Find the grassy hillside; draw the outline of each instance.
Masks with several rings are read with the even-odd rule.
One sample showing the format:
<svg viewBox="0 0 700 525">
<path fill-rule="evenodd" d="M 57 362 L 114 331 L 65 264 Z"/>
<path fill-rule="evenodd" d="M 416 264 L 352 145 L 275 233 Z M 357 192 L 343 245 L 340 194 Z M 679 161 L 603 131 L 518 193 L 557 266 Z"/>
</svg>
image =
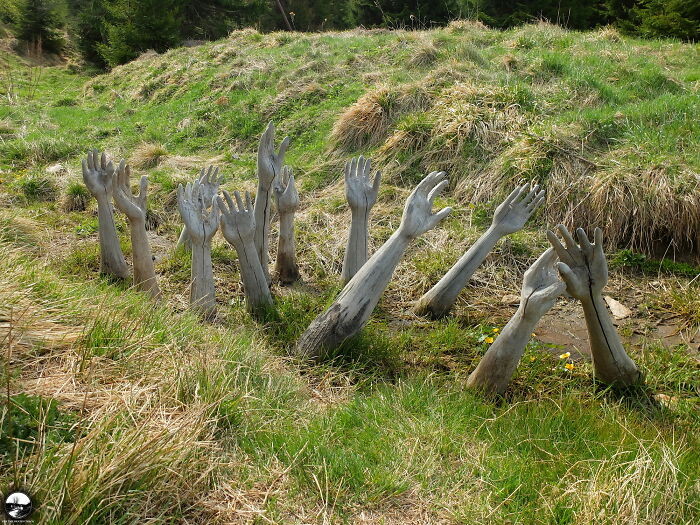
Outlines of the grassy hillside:
<svg viewBox="0 0 700 525">
<path fill-rule="evenodd" d="M 35 494 L 45 523 L 391 523 L 510 523 L 691 524 L 700 519 L 700 391 L 698 347 L 700 292 L 697 266 L 700 62 L 697 45 L 624 39 L 612 31 L 577 33 L 542 24 L 502 32 L 457 22 L 447 29 L 427 32 L 358 31 L 307 35 L 245 31 L 203 46 L 147 55 L 106 75 L 91 76 L 62 67 L 34 67 L 9 54 L 0 54 L 0 335 L 4 365 L 0 378 L 10 400 L 0 414 L 0 489 L 18 484 Z M 254 189 L 256 140 L 270 118 L 293 141 L 286 162 L 294 167 L 303 204 L 295 225 L 303 282 L 289 289 L 274 287 L 277 311 L 256 322 L 244 312 L 236 253 L 217 235 L 213 252 L 219 312 L 214 323 L 203 323 L 187 311 L 189 257 L 173 250 L 181 224 L 175 207 L 174 189 L 208 163 L 221 165 L 226 189 Z M 508 296 L 518 293 L 523 271 L 546 246 L 543 227 L 561 222 L 605 227 L 612 269 L 608 293 L 634 309 L 634 316 L 618 324 L 630 354 L 647 375 L 647 387 L 631 392 L 608 391 L 594 382 L 587 351 L 558 336 L 582 328 L 578 305 L 564 299 L 537 330 L 504 401 L 493 404 L 463 390 L 464 381 L 515 308 Z M 367 328 L 326 361 L 312 368 L 289 355 L 295 339 L 337 293 L 349 218 L 340 169 L 348 157 L 363 152 L 386 174 L 371 220 L 371 248 L 376 249 L 397 226 L 406 194 L 425 171 L 446 169 L 452 188 L 437 204 L 454 206 L 452 216 L 412 245 Z M 91 146 L 125 158 L 150 179 L 148 227 L 165 301 L 157 307 L 129 286 L 99 277 L 96 206 L 80 182 L 79 160 Z M 410 305 L 440 277 L 488 225 L 496 200 L 523 177 L 542 181 L 550 193 L 544 209 L 525 230 L 499 243 L 444 321 L 427 321 L 410 314 Z M 116 217 L 126 257 L 131 253 L 125 219 Z M 560 353 L 569 350 L 575 368 L 567 370 Z M 662 249 L 666 260 L 649 257 Z"/>
</svg>

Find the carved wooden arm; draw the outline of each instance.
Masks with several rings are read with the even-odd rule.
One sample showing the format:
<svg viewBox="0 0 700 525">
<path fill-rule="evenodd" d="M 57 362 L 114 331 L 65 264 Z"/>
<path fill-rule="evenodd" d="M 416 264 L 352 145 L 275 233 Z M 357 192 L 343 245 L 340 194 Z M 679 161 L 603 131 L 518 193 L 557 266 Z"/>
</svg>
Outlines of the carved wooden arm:
<svg viewBox="0 0 700 525">
<path fill-rule="evenodd" d="M 562 245 L 554 232 L 547 231 L 548 239 L 559 256 L 560 261 L 557 266 L 569 294 L 582 302 L 589 336 L 595 374 L 604 383 L 626 386 L 642 381 L 641 374 L 633 361 L 626 353 L 602 296 L 602 291 L 608 280 L 608 267 L 603 250 L 602 231 L 596 227 L 594 234 L 594 244 L 591 244 L 584 230 L 577 228 L 578 245 L 564 225 L 556 227 L 564 239 L 566 247 Z"/>
<path fill-rule="evenodd" d="M 146 230 L 147 193 L 148 181 L 147 176 L 142 176 L 140 183 L 140 192 L 138 196 L 133 195 L 130 186 L 130 167 L 122 160 L 114 174 L 113 189 L 115 203 L 121 212 L 125 214 L 130 226 L 133 256 L 134 284 L 139 290 L 148 292 L 153 298 L 160 299 L 160 291 L 156 277 L 151 249 Z"/>
<path fill-rule="evenodd" d="M 544 191 L 540 191 L 540 186 L 524 184 L 519 186 L 500 204 L 496 210 L 491 226 L 442 278 L 439 282 L 419 299 L 415 307 L 415 312 L 420 315 L 428 315 L 435 318 L 443 317 L 449 312 L 461 291 L 466 285 L 474 272 L 483 262 L 488 254 L 502 237 L 521 230 L 529 218 L 544 200 Z"/>
<path fill-rule="evenodd" d="M 358 158 L 354 158 L 345 164 L 345 191 L 347 200 L 351 210 L 351 227 L 344 258 L 341 277 L 344 284 L 352 278 L 367 260 L 368 254 L 368 223 L 370 210 L 376 202 L 382 173 L 376 171 L 373 182 L 370 177 L 371 167 L 371 161 L 361 156 Z"/>
<path fill-rule="evenodd" d="M 271 190 L 275 181 L 281 174 L 285 154 L 289 144 L 289 137 L 285 137 L 280 145 L 279 152 L 275 153 L 274 145 L 275 129 L 274 125 L 271 121 L 261 137 L 258 152 L 257 168 L 258 184 L 254 210 L 256 227 L 255 238 L 255 245 L 268 285 L 270 281 L 268 264 L 269 258 L 269 239 L 271 208 L 270 204 Z"/>
<path fill-rule="evenodd" d="M 557 298 L 564 292 L 566 285 L 559 279 L 555 266 L 557 255 L 551 247 L 542 254 L 524 275 L 520 306 L 517 311 L 509 321 L 469 377 L 467 383 L 468 387 L 480 390 L 487 394 L 503 394 L 518 365 L 533 331 L 540 318 L 555 304 Z"/>
<path fill-rule="evenodd" d="M 328 309 L 314 320 L 301 337 L 296 348 L 298 354 L 309 359 L 316 359 L 322 356 L 325 351 L 335 348 L 347 338 L 359 332 L 369 319 L 397 266 L 410 242 L 420 235 L 436 226 L 452 209 L 446 208 L 437 213 L 432 213 L 433 200 L 447 184 L 444 172 L 431 172 L 415 189 L 407 200 L 399 228 L 384 244 L 360 269 L 344 288 L 339 296 Z"/>
<path fill-rule="evenodd" d="M 233 192 L 238 206 L 237 209 L 229 193 L 224 191 L 225 202 L 217 196 L 218 205 L 222 212 L 221 223 L 221 229 L 225 239 L 237 250 L 248 311 L 254 312 L 261 307 L 272 305 L 272 297 L 255 248 L 254 239 L 256 228 L 253 206 L 251 202 L 250 192 L 245 192 L 246 204 L 245 207 L 238 192 Z"/>
<path fill-rule="evenodd" d="M 129 270 L 121 249 L 115 225 L 112 204 L 114 167 L 112 161 L 108 162 L 105 153 L 101 153 L 97 150 L 88 151 L 87 159 L 82 160 L 82 172 L 85 185 L 96 199 L 98 204 L 98 215 L 100 254 L 100 273 L 114 276 L 123 279 L 128 277 Z"/>
<path fill-rule="evenodd" d="M 300 204 L 298 193 L 296 189 L 293 172 L 290 167 L 286 166 L 283 169 L 283 180 L 276 183 L 274 187 L 274 191 L 277 209 L 279 214 L 280 226 L 277 255 L 275 267 L 275 273 L 281 284 L 290 284 L 298 280 L 300 276 L 296 259 L 294 233 L 294 215 Z"/>
<path fill-rule="evenodd" d="M 192 262 L 191 273 L 190 306 L 208 318 L 213 318 L 216 312 L 215 292 L 211 254 L 211 241 L 218 228 L 220 215 L 217 200 L 212 201 L 210 211 L 202 198 L 202 188 L 199 181 L 188 183 L 185 188 L 180 184 L 178 188 L 178 207 L 183 220 L 189 231 L 190 238 L 192 242 Z"/>
</svg>

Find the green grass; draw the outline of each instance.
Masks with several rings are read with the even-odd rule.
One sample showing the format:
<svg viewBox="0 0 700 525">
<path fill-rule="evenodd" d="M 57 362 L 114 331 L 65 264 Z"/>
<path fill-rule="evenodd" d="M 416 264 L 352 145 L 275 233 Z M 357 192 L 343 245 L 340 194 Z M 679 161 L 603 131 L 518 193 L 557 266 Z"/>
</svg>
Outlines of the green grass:
<svg viewBox="0 0 700 525">
<path fill-rule="evenodd" d="M 261 35 L 251 30 L 233 32 L 229 39 L 142 58 L 99 77 L 50 66 L 38 74 L 13 56 L 3 58 L 19 75 L 13 104 L 0 105 L 0 328 L 3 387 L 9 380 L 16 439 L 1 439 L 0 489 L 19 478 L 41 504 L 39 520 L 48 523 L 130 523 L 145 519 L 152 522 L 357 523 L 363 516 L 372 523 L 582 523 L 689 524 L 698 521 L 700 364 L 683 345 L 669 348 L 651 339 L 628 348 L 646 376 L 646 387 L 620 393 L 594 382 L 591 364 L 583 359 L 566 371 L 556 349 L 532 340 L 503 400 L 491 403 L 463 389 L 466 379 L 514 308 L 497 303 L 504 294 L 518 293 L 523 271 L 547 244 L 541 229 L 557 220 L 558 187 L 550 188 L 550 203 L 525 230 L 498 244 L 447 320 L 429 322 L 410 315 L 410 306 L 488 226 L 497 196 L 523 175 L 547 181 L 593 162 L 596 177 L 628 174 L 641 180 L 651 167 L 673 184 L 674 197 L 695 191 L 689 181 L 700 166 L 696 45 L 608 37 L 606 32 L 576 33 L 541 24 L 505 31 L 448 28 L 427 32 L 365 32 Z M 303 201 L 296 223 L 298 256 L 305 282 L 286 290 L 275 288 L 275 308 L 253 318 L 244 311 L 236 253 L 218 237 L 213 250 L 219 314 L 215 323 L 203 323 L 186 309 L 191 263 L 186 252 L 172 250 L 181 227 L 173 192 L 215 156 L 229 189 L 254 189 L 257 138 L 270 118 L 293 141 L 286 161 L 294 167 Z M 337 296 L 347 213 L 340 179 L 344 160 L 352 154 L 330 139 L 335 124 L 359 98 L 384 86 L 378 103 L 393 116 L 375 142 L 357 153 L 370 154 L 386 175 L 372 216 L 371 245 L 375 250 L 396 228 L 409 187 L 429 169 L 449 168 L 452 188 L 436 205 L 454 207 L 453 215 L 411 247 L 366 329 L 316 367 L 293 358 L 292 347 L 307 325 Z M 165 302 L 157 306 L 129 286 L 100 277 L 95 204 L 80 183 L 80 158 L 91 146 L 105 149 L 115 158 L 129 158 L 143 143 L 160 145 L 135 174 L 148 174 L 153 246 Z M 678 248 L 686 263 L 657 258 L 627 249 L 614 252 L 611 275 L 661 281 L 664 294 L 644 292 L 651 322 L 655 313 L 680 312 L 688 326 L 698 326 L 693 250 Z M 58 161 L 68 169 L 67 181 L 53 181 L 43 168 Z M 501 181 L 481 195 L 469 184 L 492 176 Z M 125 219 L 116 217 L 125 256 L 131 252 Z M 614 244 L 630 244 L 623 234 Z"/>
</svg>

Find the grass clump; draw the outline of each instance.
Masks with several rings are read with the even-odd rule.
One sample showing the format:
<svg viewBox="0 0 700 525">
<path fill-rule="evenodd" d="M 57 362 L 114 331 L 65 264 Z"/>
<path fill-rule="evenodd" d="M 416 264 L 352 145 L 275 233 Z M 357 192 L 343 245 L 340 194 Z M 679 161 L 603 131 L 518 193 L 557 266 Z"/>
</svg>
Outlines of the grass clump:
<svg viewBox="0 0 700 525">
<path fill-rule="evenodd" d="M 91 195 L 87 188 L 80 182 L 72 179 L 68 184 L 65 190 L 62 202 L 62 209 L 67 212 L 80 211 L 85 211 L 87 204 L 91 197 Z"/>
<path fill-rule="evenodd" d="M 143 143 L 135 149 L 130 159 L 130 163 L 137 168 L 147 169 L 156 167 L 169 156 L 169 153 L 165 146 L 159 143 Z"/>
<path fill-rule="evenodd" d="M 53 177 L 37 171 L 31 171 L 16 179 L 13 183 L 14 187 L 21 193 L 26 200 L 30 202 L 37 201 L 54 201 L 59 193 L 59 189 Z"/>
</svg>

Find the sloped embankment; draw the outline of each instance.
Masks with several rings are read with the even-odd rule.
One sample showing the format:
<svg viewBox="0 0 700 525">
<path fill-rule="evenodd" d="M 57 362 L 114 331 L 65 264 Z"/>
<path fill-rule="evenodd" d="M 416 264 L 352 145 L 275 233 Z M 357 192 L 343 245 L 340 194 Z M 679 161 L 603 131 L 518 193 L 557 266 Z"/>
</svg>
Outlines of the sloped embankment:
<svg viewBox="0 0 700 525">
<path fill-rule="evenodd" d="M 392 181 L 410 185 L 428 170 L 448 170 L 460 200 L 483 202 L 501 194 L 520 178 L 542 181 L 550 191 L 545 220 L 573 225 L 601 225 L 611 246 L 630 246 L 650 253 L 673 243 L 675 249 L 698 251 L 700 224 L 700 65 L 698 46 L 671 42 L 629 40 L 608 29 L 592 33 L 577 33 L 541 23 L 503 32 L 461 22 L 442 30 L 419 32 L 359 31 L 317 34 L 260 34 L 251 30 L 233 32 L 229 38 L 193 49 L 177 49 L 163 55 L 149 54 L 87 84 L 86 95 L 108 102 L 127 99 L 136 109 L 165 104 L 173 108 L 171 140 L 223 149 L 231 145 L 250 150 L 266 119 L 274 118 L 282 130 L 293 137 L 298 159 L 313 186 L 322 186 L 335 179 L 339 159 L 355 153 L 372 154 Z"/>
</svg>

